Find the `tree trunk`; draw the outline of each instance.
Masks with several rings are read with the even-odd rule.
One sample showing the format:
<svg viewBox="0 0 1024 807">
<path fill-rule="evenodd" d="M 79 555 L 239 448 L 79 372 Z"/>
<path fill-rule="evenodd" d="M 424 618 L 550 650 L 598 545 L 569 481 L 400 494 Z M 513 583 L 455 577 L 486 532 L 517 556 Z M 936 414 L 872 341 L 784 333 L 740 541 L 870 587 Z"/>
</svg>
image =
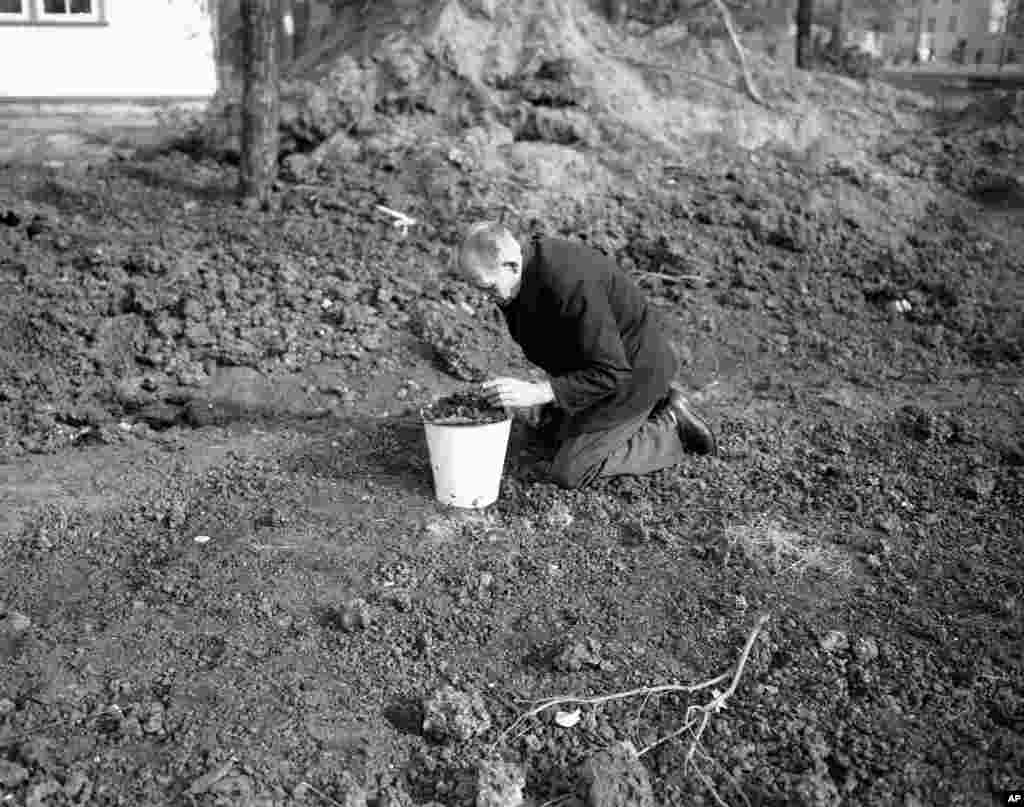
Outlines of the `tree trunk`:
<svg viewBox="0 0 1024 807">
<path fill-rule="evenodd" d="M 223 63 L 224 58 L 221 37 L 221 14 L 218 2 L 214 2 L 209 4 L 212 47 L 217 84 L 217 93 L 225 91 L 225 77 Z"/>
<path fill-rule="evenodd" d="M 844 26 L 845 0 L 837 0 L 835 15 L 832 26 L 830 48 L 832 58 L 838 63 L 841 63 L 843 52 Z"/>
<path fill-rule="evenodd" d="M 277 170 L 278 146 L 278 131 L 280 112 L 278 55 L 277 51 L 280 14 L 280 0 L 241 0 L 241 13 L 243 40 L 243 92 L 241 162 L 239 193 L 243 202 L 248 206 L 266 205 Z"/>
<path fill-rule="evenodd" d="M 609 21 L 614 25 L 620 25 L 624 23 L 628 15 L 628 0 L 606 0 L 606 11 Z"/>
<path fill-rule="evenodd" d="M 917 16 L 916 33 L 912 58 L 912 62 L 916 64 L 920 61 L 920 52 L 922 48 L 925 26 L 925 0 L 919 0 L 917 8 Z"/>
<path fill-rule="evenodd" d="M 279 22 L 279 60 L 282 71 L 286 71 L 294 59 L 294 15 L 293 0 L 279 0 L 281 16 Z"/>
<path fill-rule="evenodd" d="M 796 16 L 797 33 L 796 40 L 796 63 L 798 68 L 808 70 L 813 67 L 812 48 L 812 33 L 814 0 L 798 0 Z"/>
<path fill-rule="evenodd" d="M 714 0 L 716 7 L 721 15 L 740 65 L 744 88 L 749 97 L 758 104 L 763 104 L 764 102 L 755 85 L 747 64 L 744 50 L 734 26 L 731 13 L 723 0 Z"/>
<path fill-rule="evenodd" d="M 294 31 L 293 44 L 294 54 L 296 58 L 300 58 L 305 52 L 307 45 L 309 34 L 311 13 L 310 0 L 294 0 Z"/>
</svg>

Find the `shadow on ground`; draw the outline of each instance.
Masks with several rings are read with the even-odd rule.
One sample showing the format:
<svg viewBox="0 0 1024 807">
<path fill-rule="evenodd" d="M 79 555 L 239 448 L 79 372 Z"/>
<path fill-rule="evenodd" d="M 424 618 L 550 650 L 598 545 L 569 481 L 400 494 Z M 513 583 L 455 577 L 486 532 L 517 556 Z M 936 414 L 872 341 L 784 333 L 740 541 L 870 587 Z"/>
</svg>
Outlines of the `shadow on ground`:
<svg viewBox="0 0 1024 807">
<path fill-rule="evenodd" d="M 225 184 L 214 184 L 189 181 L 179 175 L 160 172 L 155 166 L 137 162 L 121 164 L 119 170 L 124 175 L 156 190 L 180 193 L 205 202 L 226 202 L 234 200 L 237 195 L 235 187 Z"/>
</svg>

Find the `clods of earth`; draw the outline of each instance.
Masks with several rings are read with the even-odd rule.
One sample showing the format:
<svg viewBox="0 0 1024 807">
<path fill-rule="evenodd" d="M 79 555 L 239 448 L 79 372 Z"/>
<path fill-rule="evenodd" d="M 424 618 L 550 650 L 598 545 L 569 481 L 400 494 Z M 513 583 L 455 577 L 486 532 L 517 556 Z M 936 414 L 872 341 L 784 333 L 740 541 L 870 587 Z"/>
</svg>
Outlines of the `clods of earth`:
<svg viewBox="0 0 1024 807">
<path fill-rule="evenodd" d="M 445 425 L 473 424 L 478 425 L 500 422 L 509 418 L 509 414 L 501 407 L 493 404 L 481 394 L 473 391 L 463 391 L 447 395 L 423 409 L 422 415 L 425 421 Z"/>
<path fill-rule="evenodd" d="M 494 307 L 445 273 L 457 225 L 467 212 L 518 199 L 458 164 L 436 169 L 461 194 L 448 210 L 422 203 L 422 177 L 404 164 L 362 161 L 332 179 L 280 184 L 270 211 L 245 212 L 232 203 L 233 168 L 171 152 L 94 166 L 0 168 L 0 804 L 389 805 L 978 805 L 998 791 L 1024 785 L 1024 637 L 1022 449 L 1022 221 L 1005 194 L 995 208 L 936 173 L 910 171 L 892 148 L 868 168 L 763 148 L 682 167 L 646 154 L 612 194 L 551 202 L 545 227 L 609 250 L 644 289 L 681 358 L 681 379 L 720 434 L 721 458 L 692 457 L 674 469 L 566 492 L 534 473 L 531 430 L 517 420 L 498 504 L 482 513 L 449 511 L 434 504 L 420 408 L 489 374 L 530 375 Z M 712 693 L 678 688 L 735 672 L 740 651 L 761 613 L 768 615 L 727 705 L 712 714 L 698 744 L 680 730 Z M 635 690 L 640 695 L 565 705 L 515 722 L 543 697 L 593 698 Z M 420 223 L 404 235 L 375 206 L 410 212 Z M 998 171 L 1022 157 L 1004 121 Z M 931 152 L 909 137 L 899 153 L 927 166 Z"/>
</svg>

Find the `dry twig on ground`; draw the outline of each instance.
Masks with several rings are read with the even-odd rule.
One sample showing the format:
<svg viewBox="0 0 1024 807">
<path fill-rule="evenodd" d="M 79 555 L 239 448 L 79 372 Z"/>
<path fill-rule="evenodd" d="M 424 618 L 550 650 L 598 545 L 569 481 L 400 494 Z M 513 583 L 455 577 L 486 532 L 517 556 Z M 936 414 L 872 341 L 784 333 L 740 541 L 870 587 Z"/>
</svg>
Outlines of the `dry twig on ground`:
<svg viewBox="0 0 1024 807">
<path fill-rule="evenodd" d="M 376 209 L 393 219 L 393 226 L 399 230 L 402 236 L 407 235 L 410 228 L 416 224 L 417 220 L 404 213 L 392 209 L 383 205 L 377 204 Z"/>
<path fill-rule="evenodd" d="M 641 277 L 646 277 L 665 280 L 671 282 L 696 281 L 701 281 L 705 279 L 704 275 L 695 274 L 673 274 L 650 271 L 643 271 L 636 273 Z"/>
<path fill-rule="evenodd" d="M 725 673 L 703 682 L 691 685 L 671 684 L 640 688 L 606 695 L 589 697 L 573 696 L 558 696 L 530 702 L 536 704 L 521 715 L 507 728 L 499 736 L 491 748 L 491 752 L 521 724 L 546 710 L 563 705 L 585 705 L 596 706 L 613 701 L 642 696 L 645 704 L 654 695 L 673 693 L 693 694 L 713 687 L 727 680 L 729 684 L 725 690 L 712 689 L 712 698 L 703 705 L 693 704 L 687 707 L 683 724 L 680 728 L 654 742 L 636 753 L 640 758 L 657 747 L 689 732 L 691 737 L 685 760 L 687 770 L 693 770 L 695 774 L 709 790 L 718 804 L 727 807 L 726 803 L 716 791 L 709 777 L 697 767 L 693 758 L 698 754 L 712 764 L 716 764 L 702 748 L 701 739 L 713 715 L 725 708 L 728 700 L 736 691 L 755 641 L 770 617 L 764 613 L 758 619 L 748 636 L 732 673 Z M 746 802 L 746 798 L 733 778 L 729 776 L 730 782 Z"/>
<path fill-rule="evenodd" d="M 341 803 L 334 799 L 330 796 L 307 782 L 304 781 L 300 783 L 299 788 L 307 790 L 319 798 L 333 807 L 344 807 Z"/>
<path fill-rule="evenodd" d="M 521 715 L 506 729 L 501 733 L 492 746 L 492 750 L 504 740 L 519 725 L 549 709 L 557 706 L 574 704 L 595 706 L 614 701 L 639 696 L 647 697 L 658 694 L 675 693 L 683 693 L 688 694 L 712 687 L 726 679 L 729 675 L 724 674 L 696 685 L 683 685 L 671 684 L 640 688 L 601 696 L 590 697 L 572 696 L 558 696 L 531 702 L 537 704 Z"/>
<path fill-rule="evenodd" d="M 229 774 L 237 762 L 237 757 L 232 755 L 229 759 L 216 768 L 199 777 L 192 783 L 188 789 L 187 794 L 191 796 L 201 795 L 207 792 L 210 788 Z"/>
</svg>

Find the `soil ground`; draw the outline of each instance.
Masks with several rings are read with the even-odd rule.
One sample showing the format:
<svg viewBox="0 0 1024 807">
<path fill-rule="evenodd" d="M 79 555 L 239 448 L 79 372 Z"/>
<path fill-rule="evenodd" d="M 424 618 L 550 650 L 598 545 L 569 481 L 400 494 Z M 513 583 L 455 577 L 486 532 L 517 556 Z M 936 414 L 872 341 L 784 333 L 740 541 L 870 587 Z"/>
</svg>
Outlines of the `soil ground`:
<svg viewBox="0 0 1024 807">
<path fill-rule="evenodd" d="M 978 805 L 1024 782 L 1022 339 L 1021 125 L 1013 116 L 933 121 L 886 138 L 858 161 L 768 146 L 751 151 L 720 144 L 686 162 L 648 153 L 586 152 L 538 142 L 507 145 L 514 158 L 567 172 L 524 195 L 472 163 L 452 140 L 422 140 L 397 159 L 377 152 L 337 173 L 282 183 L 272 211 L 248 213 L 233 205 L 233 168 L 171 152 L 94 163 L 0 168 L 0 401 L 0 798 L 6 804 L 347 804 L 474 803 L 473 765 L 493 753 L 522 765 L 531 802 L 572 804 L 583 760 L 622 739 L 644 748 L 679 727 L 689 700 L 675 695 L 588 708 L 573 728 L 540 716 L 520 737 L 501 738 L 527 699 L 699 681 L 729 670 L 759 613 L 770 614 L 728 708 L 713 718 L 694 771 L 681 738 L 642 756 L 660 804 L 834 805 Z M 516 423 L 499 501 L 485 513 L 447 511 L 434 503 L 419 407 L 486 374 L 531 372 L 487 302 L 445 275 L 458 219 L 505 206 L 511 225 L 582 237 L 611 251 L 646 290 L 683 362 L 682 381 L 720 434 L 721 458 L 697 458 L 651 477 L 615 479 L 584 491 L 563 491 L 538 478 L 528 424 Z M 491 726 L 469 739 L 443 742 L 423 734 L 423 700 L 445 684 L 482 695 Z M 411 212 L 420 221 L 404 236 L 375 205 Z M 423 120 L 407 117 L 395 126 L 425 132 Z"/>
</svg>

